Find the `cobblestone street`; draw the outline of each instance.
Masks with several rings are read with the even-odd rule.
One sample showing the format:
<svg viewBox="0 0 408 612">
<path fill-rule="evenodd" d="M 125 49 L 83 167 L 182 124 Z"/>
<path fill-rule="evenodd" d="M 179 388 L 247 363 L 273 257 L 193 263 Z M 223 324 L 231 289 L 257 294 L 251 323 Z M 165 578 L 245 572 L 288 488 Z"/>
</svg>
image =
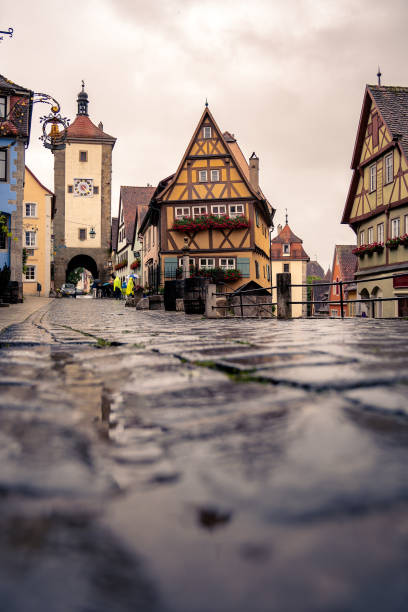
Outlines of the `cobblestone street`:
<svg viewBox="0 0 408 612">
<path fill-rule="evenodd" d="M 125 308 L 122 301 L 82 299 L 55 299 L 0 334 L 1 490 L 0 602 L 4 612 L 102 612 L 106 611 L 227 612 L 405 612 L 408 599 L 408 373 L 407 320 L 208 320 L 200 316 Z"/>
</svg>

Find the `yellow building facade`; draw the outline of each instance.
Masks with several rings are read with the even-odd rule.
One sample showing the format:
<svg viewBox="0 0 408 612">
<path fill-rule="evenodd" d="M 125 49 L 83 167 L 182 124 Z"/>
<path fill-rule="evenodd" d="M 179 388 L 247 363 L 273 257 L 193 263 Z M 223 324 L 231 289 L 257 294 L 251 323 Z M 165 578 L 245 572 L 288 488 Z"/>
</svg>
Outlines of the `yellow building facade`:
<svg viewBox="0 0 408 612">
<path fill-rule="evenodd" d="M 25 271 L 23 275 L 23 294 L 28 295 L 40 295 L 48 298 L 51 286 L 51 234 L 53 193 L 41 184 L 30 169 L 26 167 L 23 206 L 23 247 L 26 253 Z M 39 292 L 37 288 L 38 283 L 41 287 Z"/>
<path fill-rule="evenodd" d="M 367 316 L 384 317 L 404 316 L 408 314 L 408 163 L 407 130 L 402 118 L 408 111 L 408 88 L 367 85 L 363 105 L 352 162 L 353 175 L 342 221 L 349 224 L 356 233 L 357 243 L 358 268 L 356 273 L 357 293 L 362 301 Z M 403 297 L 400 301 L 369 302 L 371 298 Z M 407 273 L 406 279 L 392 279 L 394 275 L 402 276 Z"/>
<path fill-rule="evenodd" d="M 183 247 L 188 246 L 191 267 L 196 275 L 214 269 L 225 271 L 225 281 L 232 290 L 251 280 L 265 287 L 270 286 L 269 239 L 269 230 L 273 222 L 274 210 L 268 202 L 259 187 L 259 161 L 254 153 L 247 163 L 234 136 L 226 132 L 222 134 L 210 110 L 206 107 L 177 170 L 164 187 L 153 199 L 153 206 L 160 209 L 159 229 L 161 278 L 165 280 L 175 278 L 177 271 L 181 266 Z"/>
</svg>

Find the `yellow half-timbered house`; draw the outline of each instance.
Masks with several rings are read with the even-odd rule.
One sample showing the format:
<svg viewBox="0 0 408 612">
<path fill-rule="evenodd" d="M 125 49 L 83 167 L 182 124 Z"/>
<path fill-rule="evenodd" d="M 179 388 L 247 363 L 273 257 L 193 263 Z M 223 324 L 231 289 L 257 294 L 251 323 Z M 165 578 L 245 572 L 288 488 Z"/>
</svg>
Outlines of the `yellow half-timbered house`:
<svg viewBox="0 0 408 612">
<path fill-rule="evenodd" d="M 234 136 L 227 132 L 222 133 L 210 111 L 206 106 L 178 168 L 164 188 L 156 193 L 151 202 L 151 207 L 160 214 L 156 216 L 159 232 L 161 280 L 174 279 L 181 265 L 182 249 L 187 244 L 189 249 L 190 265 L 193 274 L 205 275 L 206 271 L 213 270 L 233 289 L 253 279 L 264 287 L 270 285 L 269 254 L 269 231 L 273 222 L 274 210 L 264 196 L 259 186 L 259 160 L 254 153 L 247 163 Z M 143 230 L 147 231 L 147 223 Z"/>
<path fill-rule="evenodd" d="M 408 315 L 408 124 L 406 118 L 408 114 L 408 88 L 367 85 L 365 93 L 352 161 L 353 175 L 343 215 L 342 222 L 350 225 L 357 235 L 357 246 L 354 252 L 358 257 L 358 268 L 356 274 L 358 296 L 367 303 L 367 316 L 388 317 Z M 404 298 L 398 301 L 368 302 L 369 298 L 390 298 L 398 296 Z M 383 276 L 405 275 L 404 277 L 373 280 Z"/>
</svg>

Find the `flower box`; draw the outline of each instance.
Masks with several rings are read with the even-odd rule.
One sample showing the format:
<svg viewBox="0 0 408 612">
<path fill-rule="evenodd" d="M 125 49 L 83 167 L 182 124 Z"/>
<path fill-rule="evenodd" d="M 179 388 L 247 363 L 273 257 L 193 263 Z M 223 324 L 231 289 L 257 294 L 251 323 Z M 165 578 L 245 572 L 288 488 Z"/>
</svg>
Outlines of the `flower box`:
<svg viewBox="0 0 408 612">
<path fill-rule="evenodd" d="M 207 278 L 211 279 L 214 282 L 233 282 L 241 279 L 242 277 L 240 270 L 235 269 L 225 270 L 219 267 L 204 269 L 200 269 L 190 266 L 190 278 L 198 277 Z M 176 278 L 182 278 L 183 268 L 177 268 L 176 274 Z"/>
<path fill-rule="evenodd" d="M 202 231 L 212 229 L 245 229 L 250 227 L 250 223 L 245 217 L 241 216 L 232 218 L 226 215 L 203 215 L 203 216 L 192 218 L 185 217 L 175 220 L 172 229 L 184 232 L 193 231 Z"/>
<path fill-rule="evenodd" d="M 126 267 L 127 267 L 128 263 L 127 259 L 126 261 L 121 262 L 115 265 L 114 269 L 117 271 L 122 269 Z"/>
<path fill-rule="evenodd" d="M 360 245 L 360 246 L 352 250 L 352 253 L 361 258 L 363 258 L 366 253 L 370 256 L 374 253 L 380 253 L 382 252 L 384 248 L 384 244 L 382 243 L 375 242 L 373 243 Z"/>
<path fill-rule="evenodd" d="M 132 270 L 137 269 L 139 268 L 141 263 L 140 260 L 141 259 L 136 259 L 135 262 L 134 260 L 130 266 L 130 267 Z"/>
<path fill-rule="evenodd" d="M 397 249 L 400 243 L 400 238 L 398 237 L 394 238 L 392 238 L 387 240 L 386 242 L 386 246 L 390 249 L 392 250 Z"/>
</svg>

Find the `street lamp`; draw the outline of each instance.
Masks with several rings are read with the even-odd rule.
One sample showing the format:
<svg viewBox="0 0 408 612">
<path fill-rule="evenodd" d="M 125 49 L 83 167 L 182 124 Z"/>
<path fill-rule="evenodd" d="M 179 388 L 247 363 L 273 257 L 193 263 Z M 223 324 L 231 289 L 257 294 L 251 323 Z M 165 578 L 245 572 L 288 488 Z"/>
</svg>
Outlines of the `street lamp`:
<svg viewBox="0 0 408 612">
<path fill-rule="evenodd" d="M 95 239 L 96 235 L 96 233 L 94 228 L 93 226 L 89 232 L 89 235 L 91 239 Z"/>
</svg>

